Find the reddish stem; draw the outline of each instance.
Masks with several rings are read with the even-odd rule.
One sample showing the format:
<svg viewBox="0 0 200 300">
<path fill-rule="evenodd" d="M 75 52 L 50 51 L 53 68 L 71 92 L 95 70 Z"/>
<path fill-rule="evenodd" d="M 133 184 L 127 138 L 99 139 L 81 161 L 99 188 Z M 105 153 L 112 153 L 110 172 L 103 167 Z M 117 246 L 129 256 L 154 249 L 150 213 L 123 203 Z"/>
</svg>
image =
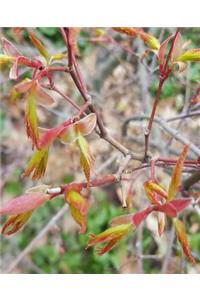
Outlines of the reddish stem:
<svg viewBox="0 0 200 300">
<path fill-rule="evenodd" d="M 165 81 L 169 76 L 171 72 L 171 70 L 168 66 L 173 51 L 176 38 L 179 32 L 179 29 L 177 29 L 172 41 L 172 43 L 169 51 L 164 65 L 162 74 L 160 74 L 160 78 L 158 88 L 156 94 L 156 95 L 151 113 L 148 125 L 146 130 L 145 131 L 144 136 L 145 134 L 145 143 L 144 162 L 148 157 L 149 139 L 151 132 L 154 119 L 156 112 L 157 106 L 160 99 L 162 89 Z"/>
</svg>

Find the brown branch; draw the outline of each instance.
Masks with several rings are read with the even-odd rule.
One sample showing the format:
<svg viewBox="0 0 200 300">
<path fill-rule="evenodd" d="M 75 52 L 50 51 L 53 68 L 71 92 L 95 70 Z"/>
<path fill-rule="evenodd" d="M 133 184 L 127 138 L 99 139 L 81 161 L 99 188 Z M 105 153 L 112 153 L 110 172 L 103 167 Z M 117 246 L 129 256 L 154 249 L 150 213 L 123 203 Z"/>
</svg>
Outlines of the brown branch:
<svg viewBox="0 0 200 300">
<path fill-rule="evenodd" d="M 189 177 L 183 181 L 182 185 L 182 189 L 185 190 L 189 190 L 191 186 L 198 182 L 200 182 L 200 171 L 198 171 L 196 172 Z"/>
<path fill-rule="evenodd" d="M 158 117 L 155 117 L 154 120 L 155 124 L 156 123 L 164 130 L 178 141 L 184 145 L 185 145 L 189 144 L 189 148 L 193 153 L 199 157 L 200 155 L 200 150 L 197 146 L 192 143 L 184 136 L 178 131 L 169 126 L 166 121 L 165 121 Z M 125 121 L 122 128 L 122 134 L 126 136 L 128 125 L 131 121 L 138 121 L 149 120 L 150 117 L 146 115 L 142 115 L 144 116 L 135 116 L 131 117 L 126 120 Z"/>
</svg>

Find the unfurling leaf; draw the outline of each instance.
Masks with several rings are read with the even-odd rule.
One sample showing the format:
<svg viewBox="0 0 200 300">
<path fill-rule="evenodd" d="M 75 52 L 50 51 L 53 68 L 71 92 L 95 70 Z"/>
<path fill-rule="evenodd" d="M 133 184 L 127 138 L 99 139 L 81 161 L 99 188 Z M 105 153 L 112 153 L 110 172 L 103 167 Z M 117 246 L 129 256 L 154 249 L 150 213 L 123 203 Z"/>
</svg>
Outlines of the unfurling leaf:
<svg viewBox="0 0 200 300">
<path fill-rule="evenodd" d="M 175 221 L 176 234 L 178 239 L 180 243 L 184 253 L 188 259 L 191 263 L 195 264 L 195 260 L 191 253 L 190 247 L 188 242 L 186 233 L 184 223 L 181 221 L 177 219 Z"/>
<path fill-rule="evenodd" d="M 45 149 L 38 150 L 34 153 L 32 157 L 28 163 L 27 167 L 22 175 L 23 177 L 28 176 L 33 172 L 32 179 L 35 180 L 39 179 L 40 178 L 44 175 L 46 169 L 48 158 L 48 148 L 43 148 Z"/>
<path fill-rule="evenodd" d="M 187 154 L 189 147 L 188 145 L 185 145 L 178 159 L 172 174 L 171 179 L 168 190 L 168 197 L 167 201 L 170 201 L 174 199 L 178 191 L 179 185 L 180 185 L 181 175 L 184 164 L 185 158 Z"/>
<path fill-rule="evenodd" d="M 153 36 L 151 34 L 147 33 L 142 30 L 139 33 L 140 38 L 141 38 L 148 47 L 153 50 L 158 50 L 160 48 L 160 44 L 158 40 Z"/>
<path fill-rule="evenodd" d="M 93 166 L 94 159 L 91 152 L 89 148 L 89 146 L 85 138 L 80 134 L 79 135 L 77 141 L 78 146 L 80 151 L 80 163 L 81 167 L 83 170 L 88 183 L 88 185 L 89 185 L 91 170 Z"/>
<path fill-rule="evenodd" d="M 133 37 L 137 36 L 139 30 L 140 30 L 139 28 L 129 27 L 113 27 L 113 30 L 117 31 L 117 32 L 126 34 Z"/>
<path fill-rule="evenodd" d="M 37 80 L 31 80 L 27 78 L 26 78 L 16 85 L 15 85 L 13 89 L 14 89 L 19 93 L 27 93 L 33 97 L 40 105 L 45 106 L 53 106 L 51 105 L 55 102 L 53 98 L 45 91 Z"/>
<path fill-rule="evenodd" d="M 200 61 L 200 48 L 196 49 L 192 49 L 185 52 L 176 58 L 177 61 L 185 62 L 189 61 L 193 62 L 198 61 Z"/>
<path fill-rule="evenodd" d="M 86 220 L 87 215 L 88 205 L 86 198 L 82 196 L 79 192 L 73 190 L 69 190 L 71 191 L 66 192 L 65 196 L 65 200 L 69 205 L 71 214 L 75 221 L 79 224 L 80 228 L 80 233 L 85 233 L 86 229 L 86 225 L 87 219 Z"/>
<path fill-rule="evenodd" d="M 41 86 L 38 82 L 35 86 L 35 88 L 33 90 L 33 95 L 35 99 L 40 105 L 45 106 L 52 106 L 55 102 L 55 100 L 47 93 L 46 92 Z"/>
<path fill-rule="evenodd" d="M 67 53 L 58 53 L 53 55 L 52 55 L 49 60 L 49 64 L 54 63 L 52 62 L 63 60 L 61 59 L 66 59 L 67 57 Z"/>
<path fill-rule="evenodd" d="M 33 149 L 35 145 L 38 149 L 38 145 L 39 133 L 37 123 L 36 104 L 32 94 L 30 93 L 28 96 L 27 101 L 25 115 L 25 120 L 27 135 L 29 137 L 32 139 L 32 143 L 33 147 Z"/>
<path fill-rule="evenodd" d="M 33 213 L 33 211 L 29 211 L 27 212 L 22 214 L 10 216 L 4 224 L 2 228 L 1 233 L 3 235 L 10 235 L 15 233 L 21 229 L 25 224 L 29 220 Z"/>
<path fill-rule="evenodd" d="M 4 38 L 0 39 L 2 40 L 2 46 L 4 53 L 8 55 L 16 58 L 17 57 L 22 56 L 22 55 L 11 42 Z"/>
<path fill-rule="evenodd" d="M 161 45 L 158 52 L 158 58 L 161 66 L 163 66 L 165 63 L 165 55 L 167 47 L 170 41 L 173 37 L 174 36 L 171 36 L 167 38 Z"/>
<path fill-rule="evenodd" d="M 182 41 L 182 37 L 180 33 L 181 32 L 178 32 L 174 41 L 174 43 L 171 56 L 172 61 L 178 60 L 177 59 L 177 57 L 181 55 L 182 51 L 182 46 L 183 42 Z"/>
<path fill-rule="evenodd" d="M 31 41 L 36 48 L 39 52 L 46 60 L 47 61 L 48 61 L 49 55 L 48 51 L 45 48 L 39 39 L 31 32 L 29 32 L 29 37 Z"/>
<path fill-rule="evenodd" d="M 43 132 L 40 138 L 39 143 L 39 148 L 45 148 L 49 147 L 50 144 L 53 143 L 56 138 L 58 138 L 58 137 L 66 127 L 64 124 L 62 124 L 53 128 L 47 129 L 40 128 L 41 132 L 42 130 Z"/>
<path fill-rule="evenodd" d="M 158 231 L 158 232 L 161 237 L 163 233 L 165 228 L 165 220 L 166 218 L 164 213 L 160 212 L 159 211 L 157 215 Z"/>
<path fill-rule="evenodd" d="M 139 226 L 141 222 L 145 220 L 147 217 L 154 209 L 154 208 L 150 206 L 148 207 L 142 211 L 135 213 L 132 217 L 132 221 L 135 226 L 135 227 Z"/>
<path fill-rule="evenodd" d="M 163 187 L 162 187 L 158 184 L 152 180 L 149 180 L 144 183 L 144 189 L 147 196 L 151 204 L 156 204 L 154 205 L 160 204 L 160 200 L 159 202 L 160 198 L 162 203 L 163 200 L 161 199 L 167 199 L 167 193 L 164 189 Z"/>
<path fill-rule="evenodd" d="M 191 202 L 191 198 L 181 198 L 179 199 L 175 199 L 169 202 L 154 207 L 154 210 L 157 211 L 163 212 L 170 217 L 174 218 L 175 216 L 176 218 L 177 214 L 184 210 Z"/>
<path fill-rule="evenodd" d="M 96 125 L 97 117 L 96 119 L 96 114 L 92 113 L 90 113 L 90 114 L 83 118 L 75 122 L 69 126 L 67 125 L 65 129 L 60 133 L 58 137 L 62 143 L 66 144 L 75 142 L 78 138 L 79 134 L 83 135 L 81 136 L 86 136 L 90 134 L 94 129 Z"/>
<path fill-rule="evenodd" d="M 5 205 L 1 208 L 0 209 L 0 215 L 17 215 L 25 213 L 25 212 L 33 210 L 44 203 L 49 200 L 51 196 L 47 194 L 40 192 L 35 192 L 37 193 L 32 193 L 23 195 L 15 198 L 5 203 Z"/>
<path fill-rule="evenodd" d="M 78 121 L 74 123 L 76 127 L 81 134 L 82 136 L 86 136 L 90 134 L 94 129 L 96 125 L 97 118 L 95 113 L 90 113 L 90 114 Z"/>
<path fill-rule="evenodd" d="M 100 256 L 109 251 L 123 238 L 134 228 L 132 223 L 128 223 L 130 224 L 124 224 L 113 227 L 112 227 L 97 235 L 91 234 L 90 235 L 86 250 L 89 247 L 94 246 L 97 244 L 106 242 L 106 245 L 100 248 L 97 248 L 96 252 Z"/>
</svg>

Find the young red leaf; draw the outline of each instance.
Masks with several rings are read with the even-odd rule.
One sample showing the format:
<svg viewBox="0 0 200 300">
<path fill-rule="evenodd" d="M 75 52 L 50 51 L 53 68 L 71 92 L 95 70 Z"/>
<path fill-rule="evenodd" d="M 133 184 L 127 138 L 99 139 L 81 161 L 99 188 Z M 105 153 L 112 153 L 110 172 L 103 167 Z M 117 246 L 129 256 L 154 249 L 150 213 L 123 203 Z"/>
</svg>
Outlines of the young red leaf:
<svg viewBox="0 0 200 300">
<path fill-rule="evenodd" d="M 10 235 L 15 233 L 21 229 L 25 224 L 29 220 L 33 213 L 33 211 L 28 211 L 28 212 L 18 215 L 10 216 L 4 224 L 2 228 L 1 233 L 3 235 Z"/>
<path fill-rule="evenodd" d="M 22 54 L 18 51 L 14 45 L 5 38 L 0 39 L 2 40 L 2 46 L 4 53 L 8 55 L 16 58 L 17 57 L 22 56 Z"/>
<path fill-rule="evenodd" d="M 132 221 L 133 223 L 136 227 L 140 225 L 141 222 L 145 220 L 150 213 L 154 210 L 152 206 L 151 208 L 150 206 L 148 207 L 142 211 L 140 212 L 135 213 L 132 218 Z"/>
<path fill-rule="evenodd" d="M 174 41 L 174 44 L 171 56 L 171 60 L 173 61 L 177 60 L 177 57 L 181 55 L 182 51 L 182 37 L 179 31 Z"/>
<path fill-rule="evenodd" d="M 80 226 L 80 233 L 85 233 L 86 229 L 86 225 L 87 219 L 86 220 L 87 215 L 88 205 L 86 198 L 84 198 L 81 194 L 76 191 L 72 190 L 71 190 L 65 194 L 65 200 L 69 205 L 71 214 L 74 219 Z"/>
<path fill-rule="evenodd" d="M 14 89 L 17 91 L 15 92 L 21 93 L 25 93 L 29 91 L 33 85 L 33 81 L 27 78 L 23 80 L 14 86 Z"/>
<path fill-rule="evenodd" d="M 184 253 L 188 259 L 191 263 L 195 264 L 195 260 L 191 253 L 190 247 L 188 242 L 186 233 L 184 223 L 181 221 L 177 219 L 175 221 L 176 234 L 178 239 L 180 243 Z"/>
<path fill-rule="evenodd" d="M 50 199 L 50 195 L 44 193 L 38 192 L 37 193 L 27 194 L 23 195 L 6 202 L 2 208 L 0 208 L 0 215 L 17 215 L 22 214 L 28 211 L 33 210 L 42 204 Z"/>
<path fill-rule="evenodd" d="M 177 216 L 177 212 L 176 207 L 172 204 L 174 203 L 169 202 L 171 203 L 167 203 L 154 207 L 154 210 L 157 211 L 165 213 L 166 215 L 173 218 Z"/>
<path fill-rule="evenodd" d="M 47 93 L 46 92 L 41 86 L 39 83 L 40 82 L 36 82 L 32 91 L 33 95 L 35 99 L 40 105 L 45 106 L 52 106 L 55 102 L 55 100 Z"/>
<path fill-rule="evenodd" d="M 169 203 L 172 204 L 176 209 L 177 213 L 181 212 L 182 211 L 191 203 L 192 199 L 190 198 L 177 198 L 173 200 Z"/>
<path fill-rule="evenodd" d="M 161 45 L 158 52 L 158 58 L 161 65 L 163 66 L 165 62 L 165 58 L 164 60 L 166 49 L 169 43 L 173 37 L 174 36 L 171 36 L 167 38 Z"/>
<path fill-rule="evenodd" d="M 44 129 L 42 128 L 43 133 L 40 138 L 39 143 L 39 148 L 45 148 L 50 147 L 48 146 L 54 142 L 54 141 L 61 133 L 66 127 L 64 124 L 62 124 L 50 129 Z"/>
<path fill-rule="evenodd" d="M 38 150 L 34 153 L 27 166 L 22 176 L 24 176 L 22 177 L 29 176 L 33 171 L 32 179 L 35 180 L 39 179 L 40 178 L 44 175 L 46 169 L 48 158 L 48 148 L 43 148 L 45 149 Z"/>
<path fill-rule="evenodd" d="M 133 229 L 133 224 L 129 223 L 130 224 L 124 224 L 113 227 L 112 227 L 97 235 L 91 234 L 90 235 L 86 250 L 89 247 L 94 246 L 97 244 L 107 242 L 107 244 L 106 245 L 102 247 L 97 249 L 97 253 L 98 255 L 102 255 L 107 252 L 109 251 L 123 238 Z"/>
<path fill-rule="evenodd" d="M 171 179 L 168 190 L 168 197 L 167 201 L 170 201 L 174 199 L 178 191 L 179 185 L 180 185 L 181 175 L 184 164 L 185 158 L 187 154 L 189 147 L 189 145 L 185 145 L 178 159 L 172 174 Z"/>
</svg>

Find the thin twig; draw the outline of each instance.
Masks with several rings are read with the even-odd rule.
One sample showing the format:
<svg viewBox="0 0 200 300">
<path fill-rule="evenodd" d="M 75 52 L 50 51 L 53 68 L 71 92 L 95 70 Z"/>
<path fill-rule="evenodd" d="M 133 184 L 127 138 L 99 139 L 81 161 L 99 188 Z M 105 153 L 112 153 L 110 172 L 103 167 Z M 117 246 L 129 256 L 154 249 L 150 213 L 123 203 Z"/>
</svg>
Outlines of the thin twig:
<svg viewBox="0 0 200 300">
<path fill-rule="evenodd" d="M 178 131 L 172 128 L 163 120 L 158 117 L 155 117 L 154 120 L 155 124 L 156 123 L 169 134 L 175 138 L 178 141 L 184 145 L 189 145 L 189 149 L 195 154 L 198 156 L 200 156 L 200 148 L 199 148 L 188 140 L 185 136 L 184 136 Z M 128 124 L 132 121 L 138 121 L 149 120 L 150 117 L 146 115 L 142 115 L 144 116 L 134 116 L 130 118 L 129 118 L 124 122 L 122 130 L 123 134 L 126 135 Z"/>
</svg>

